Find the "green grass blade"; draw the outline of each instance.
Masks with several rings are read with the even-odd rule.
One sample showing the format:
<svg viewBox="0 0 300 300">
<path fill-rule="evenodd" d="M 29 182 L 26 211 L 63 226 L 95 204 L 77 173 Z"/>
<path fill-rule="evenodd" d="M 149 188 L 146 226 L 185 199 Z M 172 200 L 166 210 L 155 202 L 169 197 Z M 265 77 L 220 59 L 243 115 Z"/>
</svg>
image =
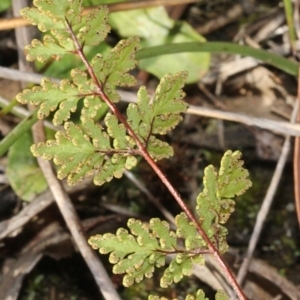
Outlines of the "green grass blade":
<svg viewBox="0 0 300 300">
<path fill-rule="evenodd" d="M 142 49 L 137 52 L 136 57 L 139 60 L 157 56 L 162 55 L 172 54 L 184 52 L 200 52 L 221 53 L 240 54 L 238 55 L 249 56 L 258 59 L 265 63 L 273 66 L 291 75 L 297 76 L 298 72 L 298 65 L 297 63 L 265 50 L 256 49 L 251 47 L 225 42 L 190 42 L 188 43 L 180 43 L 170 44 L 146 48 Z"/>
<path fill-rule="evenodd" d="M 286 19 L 289 31 L 289 38 L 291 45 L 292 48 L 295 53 L 296 50 L 295 46 L 296 44 L 296 36 L 293 17 L 293 5 L 291 0 L 284 0 L 284 7 Z"/>
<path fill-rule="evenodd" d="M 8 134 L 0 141 L 0 157 L 4 154 L 15 141 L 32 127 L 37 121 L 38 120 L 37 115 L 37 110 L 35 110 L 32 114 L 24 119 Z"/>
</svg>

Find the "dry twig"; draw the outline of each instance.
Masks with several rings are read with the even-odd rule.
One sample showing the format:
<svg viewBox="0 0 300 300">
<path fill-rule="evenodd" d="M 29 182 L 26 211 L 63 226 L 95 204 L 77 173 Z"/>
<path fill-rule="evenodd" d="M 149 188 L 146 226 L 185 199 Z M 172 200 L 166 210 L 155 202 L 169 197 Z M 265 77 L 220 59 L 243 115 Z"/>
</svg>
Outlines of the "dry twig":
<svg viewBox="0 0 300 300">
<path fill-rule="evenodd" d="M 199 1 L 197 0 L 179 0 L 181 1 L 175 0 L 141 0 L 137 1 L 131 1 L 123 3 L 115 3 L 107 5 L 111 13 L 112 12 L 122 11 L 129 10 L 143 8 L 159 6 L 171 6 L 192 3 Z M 29 25 L 28 21 L 20 17 L 16 17 L 11 19 L 4 19 L 0 20 L 0 31 L 14 29 L 20 27 Z M 95 8 L 86 8 L 83 12 L 84 16 L 87 14 Z"/>
</svg>

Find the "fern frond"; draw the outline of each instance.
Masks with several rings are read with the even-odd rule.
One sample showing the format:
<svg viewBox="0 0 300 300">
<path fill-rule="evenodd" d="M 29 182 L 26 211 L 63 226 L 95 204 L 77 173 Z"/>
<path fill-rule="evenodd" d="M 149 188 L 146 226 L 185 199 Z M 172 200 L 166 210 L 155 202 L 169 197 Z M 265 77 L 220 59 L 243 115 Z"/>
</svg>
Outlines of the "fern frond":
<svg viewBox="0 0 300 300">
<path fill-rule="evenodd" d="M 94 183 L 101 186 L 105 181 L 110 181 L 113 177 L 120 178 L 126 169 L 130 169 L 135 166 L 137 162 L 136 158 L 128 153 L 127 149 L 120 149 L 118 144 L 114 142 L 118 147 L 111 146 L 111 140 L 109 135 L 100 125 L 96 125 L 93 121 L 89 120 L 84 123 L 82 128 L 70 122 L 64 123 L 65 131 L 60 131 L 56 133 L 55 140 L 49 140 L 45 143 L 40 143 L 31 147 L 32 153 L 36 156 L 40 156 L 48 160 L 53 159 L 54 163 L 59 166 L 58 175 L 59 180 L 68 177 L 68 184 L 73 185 L 86 177 L 94 176 Z"/>
<path fill-rule="evenodd" d="M 205 168 L 203 181 L 204 189 L 198 196 L 196 209 L 202 228 L 221 253 L 227 252 L 228 246 L 226 240 L 227 230 L 224 226 L 220 225 L 226 223 L 230 215 L 234 210 L 235 202 L 231 198 L 236 195 L 240 195 L 246 191 L 251 186 L 251 182 L 248 178 L 249 174 L 247 170 L 242 167 L 243 163 L 240 159 L 242 154 L 238 151 L 227 151 L 222 158 L 219 173 L 216 172 L 213 166 L 209 166 Z"/>
<path fill-rule="evenodd" d="M 24 91 L 17 96 L 17 100 L 23 104 L 39 105 L 38 116 L 41 120 L 54 112 L 53 125 L 64 124 L 64 131 L 58 131 L 54 139 L 30 147 L 33 154 L 48 160 L 52 159 L 58 167 L 58 179 L 67 178 L 68 184 L 73 185 L 86 177 L 93 177 L 95 184 L 100 185 L 114 178 L 120 178 L 126 169 L 132 169 L 137 163 L 136 156 L 141 155 L 147 160 L 186 212 L 176 216 L 175 221 L 177 228 L 175 232 L 170 229 L 167 223 L 158 219 L 151 219 L 148 225 L 132 218 L 128 222 L 128 230 L 121 228 L 114 234 L 97 235 L 89 239 L 89 243 L 103 254 L 109 253 L 109 261 L 114 264 L 113 273 L 124 274 L 123 285 L 129 286 L 145 277 L 151 277 L 156 267 L 163 267 L 167 256 L 176 256 L 165 270 L 160 282 L 162 288 L 178 282 L 185 276 L 191 275 L 193 264 L 204 265 L 204 253 L 216 253 L 215 248 L 221 253 L 225 252 L 228 246 L 226 240 L 227 230 L 222 224 L 226 223 L 234 208 L 233 197 L 241 194 L 252 184 L 248 179 L 248 172 L 243 168 L 240 153 L 228 151 L 222 159 L 219 173 L 211 166 L 205 169 L 204 190 L 198 197 L 196 211 L 201 225 L 188 213 L 188 209 L 160 171 L 154 161 L 173 156 L 173 150 L 170 145 L 156 136 L 168 134 L 182 120 L 181 113 L 187 110 L 187 105 L 183 100 L 184 95 L 183 88 L 187 73 L 181 72 L 173 76 L 169 74 L 163 77 L 152 100 L 144 87 L 140 88 L 138 95 L 138 103 L 129 105 L 127 111 L 127 122 L 115 104 L 120 98 L 116 91 L 117 86 L 128 87 L 136 84 L 135 78 L 129 73 L 136 65 L 135 54 L 139 46 L 139 39 L 134 37 L 121 41 L 104 57 L 98 53 L 89 64 L 84 51 L 85 46 L 96 46 L 105 39 L 110 29 L 107 23 L 108 11 L 107 7 L 99 7 L 86 16 L 82 16 L 82 0 L 33 0 L 35 7 L 24 9 L 21 14 L 45 33 L 42 41 L 35 40 L 25 49 L 28 60 L 37 60 L 43 62 L 51 58 L 58 60 L 67 54 L 78 55 L 86 68 L 86 72 L 76 69 L 71 71 L 72 80 L 63 79 L 59 85 L 46 78 L 42 80 L 41 85 Z M 93 122 L 104 101 L 114 114 L 107 113 L 103 127 Z M 84 107 L 81 112 L 81 126 L 68 121 L 72 113 L 76 111 L 79 100 L 83 100 Z M 204 293 L 198 290 L 196 296 L 188 295 L 185 300 L 206 300 Z M 218 292 L 215 300 L 223 300 L 227 299 L 224 293 Z M 187 215 L 196 222 L 191 222 Z"/>
<path fill-rule="evenodd" d="M 182 90 L 187 74 L 186 72 L 181 72 L 173 76 L 169 74 L 163 77 L 156 91 L 153 101 L 151 101 L 150 97 L 144 87 L 140 88 L 138 95 L 138 104 L 130 104 L 127 109 L 128 121 L 133 130 L 138 134 L 138 136 L 144 143 L 151 156 L 156 160 L 169 157 L 173 155 L 173 149 L 167 144 L 156 138 L 153 134 L 158 134 L 163 135 L 167 133 L 171 130 L 182 120 L 181 113 L 186 111 L 188 105 L 183 101 L 184 93 Z"/>
</svg>

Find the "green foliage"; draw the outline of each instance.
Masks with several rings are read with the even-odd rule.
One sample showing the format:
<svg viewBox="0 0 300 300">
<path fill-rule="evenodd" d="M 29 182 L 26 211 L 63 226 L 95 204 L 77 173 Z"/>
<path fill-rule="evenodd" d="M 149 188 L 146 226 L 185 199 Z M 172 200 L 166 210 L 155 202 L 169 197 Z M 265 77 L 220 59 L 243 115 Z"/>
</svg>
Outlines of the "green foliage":
<svg viewBox="0 0 300 300">
<path fill-rule="evenodd" d="M 8 154 L 8 161 L 6 170 L 6 174 L 11 185 L 15 192 L 21 200 L 27 201 L 31 201 L 35 199 L 36 195 L 44 191 L 47 187 L 47 183 L 40 168 L 39 167 L 36 160 L 32 155 L 30 151 L 30 147 L 33 141 L 30 131 L 26 131 L 9 149 Z"/>
<path fill-rule="evenodd" d="M 196 32 L 187 22 L 179 21 L 175 21 L 169 17 L 166 9 L 162 6 L 143 9 L 138 9 L 127 11 L 121 11 L 110 14 L 109 19 L 111 26 L 121 37 L 138 36 L 141 40 L 141 48 L 146 49 L 153 46 L 162 45 L 171 48 L 175 45 L 187 42 L 196 42 L 200 43 L 205 42 L 205 38 Z M 160 55 L 155 57 L 144 59 L 140 61 L 139 66 L 141 69 L 153 74 L 161 79 L 167 73 L 176 73 L 182 70 L 189 70 L 186 83 L 191 83 L 199 81 L 205 75 L 209 68 L 210 62 L 210 54 L 206 52 L 199 53 L 184 52 L 171 55 Z"/>
<path fill-rule="evenodd" d="M 145 155 L 144 148 L 155 161 L 173 156 L 173 148 L 157 136 L 166 134 L 177 126 L 182 119 L 180 114 L 188 108 L 183 100 L 184 94 L 182 89 L 188 72 L 181 72 L 174 75 L 167 74 L 161 80 L 152 99 L 143 86 L 138 90 L 138 103 L 129 105 L 127 111 L 127 121 L 114 105 L 120 98 L 116 90 L 117 86 L 127 87 L 135 84 L 137 80 L 129 73 L 136 65 L 135 54 L 139 46 L 139 39 L 134 37 L 121 41 L 107 54 L 96 54 L 89 63 L 84 52 L 85 46 L 99 45 L 105 38 L 110 29 L 107 24 L 108 12 L 107 8 L 98 8 L 85 17 L 81 16 L 82 9 L 80 0 L 34 0 L 34 8 L 27 8 L 22 11 L 23 16 L 45 33 L 42 42 L 35 40 L 26 49 L 28 60 L 37 60 L 43 62 L 49 59 L 60 59 L 66 55 L 79 55 L 87 70 L 75 69 L 71 70 L 71 80 L 63 79 L 59 85 L 46 78 L 43 79 L 40 86 L 25 90 L 17 96 L 19 102 L 39 106 L 38 117 L 42 119 L 53 115 L 53 123 L 57 125 L 64 124 L 64 129 L 55 133 L 55 138 L 31 147 L 31 151 L 35 155 L 54 162 L 58 167 L 58 179 L 66 179 L 71 186 L 86 177 L 93 177 L 95 184 L 100 185 L 115 178 L 120 178 L 126 169 L 131 170 L 137 163 L 137 156 Z M 206 168 L 203 182 L 204 188 L 197 199 L 196 216 L 201 228 L 183 212 L 175 217 L 176 231 L 170 230 L 168 223 L 157 218 L 151 219 L 149 223 L 143 223 L 139 220 L 131 219 L 127 223 L 129 230 L 120 227 L 115 234 L 108 233 L 91 237 L 88 243 L 102 254 L 109 254 L 109 260 L 113 265 L 113 273 L 124 274 L 123 285 L 128 286 L 152 275 L 156 268 L 165 266 L 167 257 L 173 255 L 171 262 L 165 269 L 160 282 L 162 288 L 178 282 L 185 276 L 191 276 L 193 264 L 205 265 L 204 254 L 219 252 L 224 253 L 228 247 L 226 240 L 227 230 L 224 226 L 234 209 L 233 197 L 242 194 L 252 184 L 248 179 L 248 173 L 242 166 L 241 153 L 228 151 L 224 154 L 218 174 L 212 166 Z M 104 102 L 115 114 L 107 113 L 102 124 L 98 124 L 95 120 Z M 80 99 L 84 105 L 80 113 L 80 123 L 76 124 L 70 120 L 73 114 L 78 108 Z M 186 300 L 206 300 L 204 293 L 199 290 L 195 296 L 187 295 Z M 228 297 L 222 292 L 217 292 L 215 300 L 224 300 Z M 152 300 L 160 299 L 156 296 L 152 296 Z"/>
<path fill-rule="evenodd" d="M 136 163 L 136 159 L 128 153 L 125 141 L 125 129 L 122 130 L 122 125 L 117 125 L 119 128 L 114 128 L 116 125 L 116 117 L 108 114 L 105 120 L 107 127 L 107 132 L 100 126 L 89 120 L 84 123 L 82 128 L 70 122 L 64 124 L 65 131 L 58 131 L 55 136 L 55 140 L 49 140 L 45 143 L 40 143 L 31 147 L 32 153 L 36 156 L 41 156 L 45 159 L 52 159 L 56 165 L 61 166 L 58 171 L 58 179 L 68 178 L 68 184 L 73 185 L 85 177 L 95 176 L 94 179 L 95 184 L 100 185 L 106 181 L 110 181 L 113 177 L 120 178 L 125 170 L 134 167 Z M 113 146 L 111 146 L 110 136 L 113 137 Z"/>
<path fill-rule="evenodd" d="M 108 11 L 106 7 L 99 8 L 84 17 L 81 16 L 82 11 L 81 0 L 72 0 L 68 1 L 54 0 L 45 1 L 43 0 L 36 0 L 34 3 L 35 7 L 31 8 L 26 8 L 21 11 L 22 16 L 28 20 L 33 25 L 37 25 L 40 31 L 48 33 L 44 37 L 42 42 L 38 40 L 34 39 L 31 44 L 25 48 L 27 55 L 27 60 L 31 61 L 36 60 L 42 62 L 50 58 L 58 59 L 67 54 L 72 54 L 76 49 L 68 30 L 69 24 L 75 24 L 72 28 L 81 46 L 96 45 L 103 41 L 110 30 L 109 26 L 107 25 Z"/>
<path fill-rule="evenodd" d="M 131 75 L 128 72 L 134 68 L 137 63 L 135 59 L 135 53 L 139 47 L 139 39 L 135 37 L 132 37 L 125 40 L 121 40 L 111 51 L 109 55 L 105 58 L 102 57 L 102 55 L 96 55 L 92 61 L 92 66 L 95 73 L 97 77 L 107 96 L 114 102 L 118 102 L 120 98 L 119 94 L 115 92 L 115 86 L 121 86 L 125 87 L 134 86 L 136 83 L 136 79 Z"/>
<path fill-rule="evenodd" d="M 184 275 L 190 275 L 193 263 L 199 263 L 203 264 L 204 260 L 202 254 L 192 249 L 189 251 L 179 250 L 178 238 L 182 236 L 183 229 L 180 235 L 170 230 L 167 222 L 155 218 L 150 220 L 149 224 L 144 224 L 139 220 L 129 219 L 128 226 L 130 233 L 125 229 L 121 228 L 117 231 L 116 235 L 109 233 L 102 235 L 97 235 L 89 239 L 89 242 L 94 249 L 99 249 L 101 254 L 105 254 L 110 253 L 109 259 L 110 263 L 114 264 L 113 272 L 117 274 L 126 274 L 123 279 L 124 286 L 130 286 L 135 282 L 140 282 L 144 277 L 152 277 L 155 267 L 161 267 L 165 265 L 166 256 L 170 254 L 177 254 L 176 257 L 165 271 L 161 281 L 161 287 L 168 287 L 172 282 L 179 282 Z M 176 225 L 180 228 L 181 224 L 179 223 Z"/>
<path fill-rule="evenodd" d="M 11 0 L 2 0 L 0 3 L 0 12 L 2 12 L 8 9 L 11 5 Z"/>
<path fill-rule="evenodd" d="M 129 104 L 127 111 L 128 118 L 128 122 L 134 131 L 143 142 L 152 157 L 158 160 L 172 156 L 173 152 L 172 148 L 166 143 L 157 139 L 153 134 L 157 134 L 164 135 L 175 127 L 182 119 L 180 113 L 184 112 L 187 108 L 186 103 L 182 100 L 185 95 L 182 90 L 187 74 L 186 72 L 181 72 L 172 77 L 170 74 L 164 76 L 156 90 L 156 93 L 152 102 L 149 95 L 144 87 L 140 88 L 138 95 L 138 104 Z"/>
<path fill-rule="evenodd" d="M 33 105 L 40 105 L 38 113 L 39 120 L 49 116 L 50 112 L 56 111 L 54 115 L 53 122 L 55 125 L 59 125 L 66 121 L 70 118 L 70 113 L 75 112 L 77 108 L 77 104 L 80 99 L 84 99 L 84 107 L 82 113 L 83 118 L 94 118 L 101 107 L 103 102 L 95 92 L 96 87 L 95 82 L 88 78 L 87 73 L 78 69 L 71 70 L 72 82 L 64 78 L 59 85 L 46 78 L 42 80 L 41 85 L 30 89 L 26 89 L 21 93 L 17 95 L 17 99 L 20 103 L 25 104 L 29 103 Z M 135 66 L 136 62 L 133 58 L 133 54 L 137 47 L 138 39 L 132 38 L 119 43 L 116 47 L 112 49 L 105 62 L 100 54 L 97 54 L 92 61 L 92 65 L 97 76 L 99 75 L 98 79 L 106 94 L 113 102 L 119 101 L 119 96 L 115 91 L 116 85 L 121 86 L 129 86 L 135 84 L 135 79 L 127 72 Z M 119 57 L 115 62 L 115 58 L 124 50 L 126 55 Z M 129 61 L 124 61 L 126 56 Z M 105 68 L 105 72 L 100 75 Z"/>
<path fill-rule="evenodd" d="M 66 121 L 70 118 L 70 113 L 75 112 L 77 107 L 77 103 L 80 99 L 80 93 L 79 89 L 82 88 L 82 84 L 80 83 L 78 87 L 74 82 L 82 82 L 78 78 L 82 79 L 86 79 L 87 75 L 83 72 L 78 70 L 73 70 L 71 75 L 77 77 L 73 78 L 73 83 L 66 79 L 62 80 L 59 85 L 46 78 L 43 79 L 40 86 L 33 87 L 32 89 L 26 89 L 21 93 L 17 95 L 17 99 L 20 103 L 25 104 L 29 103 L 33 105 L 40 105 L 38 112 L 38 118 L 42 119 L 49 116 L 50 113 L 56 110 L 53 120 L 54 125 L 59 125 Z M 85 87 L 87 84 L 85 82 Z"/>
<path fill-rule="evenodd" d="M 65 130 L 57 133 L 55 139 L 32 147 L 32 151 L 35 156 L 41 156 L 46 159 L 52 159 L 59 166 L 58 177 L 62 179 L 68 177 L 68 184 L 74 184 L 85 177 L 94 176 L 94 183 L 100 185 L 106 181 L 110 181 L 113 177 L 120 178 L 126 169 L 130 169 L 136 165 L 135 155 L 139 154 L 136 144 L 131 137 L 127 135 L 124 125 L 120 124 L 116 117 L 108 114 L 105 119 L 105 128 L 94 124 L 94 119 L 103 104 L 103 95 L 113 102 L 119 101 L 119 96 L 115 90 L 116 86 L 130 86 L 136 83 L 135 78 L 128 73 L 136 66 L 135 53 L 139 46 L 139 39 L 134 37 L 119 42 L 105 57 L 97 53 L 91 61 L 91 67 L 96 78 L 90 78 L 87 72 L 77 69 L 71 70 L 71 80 L 63 79 L 59 85 L 46 78 L 42 80 L 41 85 L 28 89 L 17 95 L 18 101 L 23 104 L 39 105 L 38 118 L 43 119 L 53 113 L 53 123 L 57 125 L 64 124 Z M 22 14 L 33 24 L 38 24 L 40 30 L 47 33 L 44 37 L 45 44 L 35 40 L 26 50 L 30 61 L 34 59 L 42 61 L 51 57 L 60 58 L 66 54 L 77 55 L 77 50 L 72 31 L 80 47 L 97 44 L 103 41 L 109 29 L 106 23 L 107 17 L 107 8 L 98 9 L 84 18 L 80 16 L 81 8 L 78 1 L 64 1 L 60 4 L 55 1 L 40 1 L 35 2 L 36 7 L 23 9 Z M 182 71 L 174 76 L 166 75 L 158 87 L 152 103 L 145 89 L 141 88 L 139 95 L 139 103 L 130 105 L 127 110 L 129 123 L 141 141 L 155 160 L 159 160 L 173 155 L 173 150 L 167 143 L 156 138 L 155 134 L 165 134 L 176 126 L 182 120 L 180 113 L 186 110 L 186 105 L 182 100 L 184 94 L 182 89 L 187 73 Z M 67 122 L 77 109 L 79 100 L 83 100 L 83 108 L 81 114 L 82 124 L 75 125 L 71 122 Z M 100 87 L 104 93 L 96 93 Z"/>
<path fill-rule="evenodd" d="M 165 75 L 158 86 L 153 101 L 150 100 L 150 96 L 144 87 L 141 88 L 138 93 L 138 104 L 130 104 L 127 111 L 128 117 L 128 121 L 132 128 L 144 141 L 148 140 L 151 133 L 156 134 L 165 134 L 174 128 L 182 119 L 180 113 L 186 110 L 187 104 L 182 100 L 185 95 L 182 90 L 187 74 L 187 72 L 181 72 L 173 76 L 169 75 Z"/>
<path fill-rule="evenodd" d="M 219 250 L 222 253 L 226 252 L 228 248 L 226 240 L 227 230 L 225 227 L 221 225 L 226 223 L 229 217 L 234 210 L 235 202 L 229 198 L 231 198 L 237 195 L 241 195 L 251 186 L 251 182 L 248 178 L 249 175 L 247 170 L 242 167 L 243 163 L 241 159 L 241 153 L 238 151 L 227 151 L 222 158 L 219 172 L 217 173 L 213 166 L 209 166 L 205 169 L 203 183 L 204 187 L 203 192 L 198 195 L 197 202 L 196 211 L 199 217 L 200 222 L 203 229 Z"/>
<path fill-rule="evenodd" d="M 32 147 L 32 153 L 36 156 L 41 156 L 45 159 L 53 159 L 54 163 L 59 166 L 58 178 L 62 179 L 67 177 L 71 186 L 86 177 L 94 176 L 94 184 L 101 185 L 114 177 L 121 178 L 126 168 L 131 170 L 136 164 L 136 155 L 140 154 L 133 139 L 127 134 L 124 125 L 120 123 L 114 115 L 107 114 L 104 120 L 106 127 L 97 126 L 86 111 L 82 116 L 82 126 L 74 125 L 71 121 L 64 124 L 65 131 L 56 132 L 55 140 L 50 140 L 45 143 L 41 143 Z M 165 134 L 181 120 L 180 111 L 186 109 L 186 105 L 182 100 L 183 95 L 182 88 L 185 73 L 181 73 L 174 76 L 168 75 L 164 78 L 158 88 L 153 104 L 149 106 L 150 97 L 145 97 L 137 104 L 130 105 L 127 111 L 129 115 L 128 121 L 133 125 L 133 130 L 145 127 L 144 131 L 137 131 L 138 137 L 142 139 L 151 156 L 157 160 L 173 155 L 172 147 L 155 137 L 152 133 L 158 133 Z M 57 107 L 56 103 L 60 102 L 59 108 L 54 115 L 53 122 L 58 125 L 70 117 L 69 110 L 74 111 L 78 100 L 76 96 L 77 90 L 83 93 L 87 92 L 92 83 L 86 79 L 86 74 L 78 70 L 73 70 L 71 75 L 75 78 L 72 85 L 68 80 L 63 80 L 59 86 L 46 79 L 42 81 L 42 87 L 36 87 L 31 90 L 26 90 L 18 96 L 18 100 L 23 102 L 30 101 L 33 105 L 38 101 L 42 101 L 39 111 L 39 116 L 46 116 Z M 93 109 L 100 108 L 101 102 L 94 102 Z M 170 117 L 171 121 L 163 124 L 162 119 Z M 145 88 L 141 89 L 146 93 Z"/>
<path fill-rule="evenodd" d="M 190 294 L 186 296 L 185 300 L 208 300 L 210 299 L 206 298 L 204 293 L 202 290 L 198 290 L 196 293 L 196 295 L 190 295 Z M 226 294 L 222 291 L 218 291 L 215 296 L 215 300 L 228 300 L 228 298 Z M 148 300 L 168 300 L 167 298 L 163 297 L 156 296 L 150 295 L 148 298 Z M 175 298 L 171 300 L 177 300 L 179 299 Z"/>
<path fill-rule="evenodd" d="M 43 62 L 49 58 L 60 59 L 66 55 L 77 55 L 77 50 L 72 37 L 72 31 L 80 48 L 97 45 L 103 41 L 110 29 L 107 24 L 108 12 L 106 7 L 98 8 L 85 17 L 80 16 L 82 9 L 80 5 L 80 1 L 73 0 L 69 1 L 49 1 L 37 0 L 34 8 L 26 8 L 21 11 L 22 15 L 43 32 L 47 32 L 42 42 L 34 39 L 30 45 L 26 47 L 27 59 L 31 61 L 36 60 Z M 40 87 L 25 90 L 17 96 L 18 101 L 23 104 L 29 103 L 35 105 L 40 105 L 38 116 L 41 119 L 49 116 L 50 112 L 56 111 L 54 115 L 53 124 L 59 125 L 68 120 L 71 113 L 76 111 L 78 100 L 84 99 L 84 107 L 82 112 L 83 118 L 94 118 L 101 107 L 103 102 L 95 92 L 96 88 L 96 83 L 91 80 L 86 72 L 76 69 L 71 71 L 71 75 L 72 81 L 66 80 L 62 80 L 59 86 L 48 79 L 43 80 Z M 98 81 L 106 95 L 113 102 L 118 102 L 120 98 L 115 90 L 116 86 L 128 87 L 136 84 L 135 78 L 127 72 L 134 68 L 137 63 L 134 56 L 139 44 L 139 39 L 134 37 L 119 42 L 110 52 L 105 58 L 100 54 L 96 54 L 92 60 L 91 65 L 92 66 Z"/>
<path fill-rule="evenodd" d="M 123 285 L 128 286 L 140 281 L 145 277 L 151 277 L 155 268 L 164 266 L 166 257 L 172 253 L 176 256 L 165 270 L 160 282 L 161 287 L 167 287 L 174 282 L 178 282 L 185 276 L 191 276 L 193 264 L 205 265 L 203 253 L 210 253 L 210 249 L 194 223 L 189 220 L 186 214 L 182 212 L 175 217 L 176 232 L 170 230 L 167 223 L 156 218 L 150 220 L 149 224 L 131 218 L 127 223 L 130 233 L 122 228 L 117 231 L 116 235 L 110 233 L 94 236 L 89 239 L 90 244 L 94 249 L 98 249 L 102 255 L 110 253 L 109 260 L 114 265 L 113 272 L 117 274 L 124 274 Z M 218 174 L 212 165 L 205 168 L 205 175 L 203 181 L 204 188 L 197 198 L 196 213 L 204 231 L 220 253 L 224 253 L 228 247 L 226 240 L 227 230 L 224 226 L 234 209 L 234 201 L 230 198 L 243 193 L 252 185 L 248 177 L 248 171 L 242 167 L 241 155 L 239 151 L 227 151 L 222 158 Z M 220 292 L 216 295 L 216 299 L 227 299 L 224 293 Z M 204 299 L 204 294 L 199 293 L 195 298 L 186 299 Z"/>
<path fill-rule="evenodd" d="M 39 71 L 43 72 L 44 76 L 47 76 L 55 78 L 65 79 L 71 79 L 70 73 L 72 69 L 77 68 L 83 71 L 85 68 L 79 56 L 70 55 L 66 55 L 59 60 L 52 60 L 50 65 L 48 61 L 42 63 L 35 60 L 35 68 Z M 96 54 L 100 53 L 104 56 L 108 55 L 111 49 L 111 48 L 106 42 L 102 42 L 99 46 L 90 46 L 84 47 L 85 54 L 88 61 L 92 61 L 92 60 Z"/>
</svg>

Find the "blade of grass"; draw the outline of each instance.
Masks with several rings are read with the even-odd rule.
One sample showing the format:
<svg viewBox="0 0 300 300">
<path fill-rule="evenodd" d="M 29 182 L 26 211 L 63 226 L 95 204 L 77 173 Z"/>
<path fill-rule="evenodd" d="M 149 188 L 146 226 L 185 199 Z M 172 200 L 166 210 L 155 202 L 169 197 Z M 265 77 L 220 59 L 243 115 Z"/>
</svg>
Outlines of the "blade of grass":
<svg viewBox="0 0 300 300">
<path fill-rule="evenodd" d="M 137 52 L 136 57 L 139 60 L 162 55 L 172 54 L 184 52 L 199 52 L 222 53 L 237 54 L 245 56 L 250 56 L 255 58 L 267 64 L 275 67 L 293 76 L 297 76 L 298 72 L 298 64 L 295 62 L 265 50 L 257 49 L 247 46 L 240 45 L 232 43 L 224 42 L 190 42 L 186 43 L 180 43 L 170 44 L 146 48 L 142 49 Z"/>
<path fill-rule="evenodd" d="M 11 112 L 13 109 L 18 103 L 16 99 L 12 100 L 14 101 L 9 102 L 9 104 L 3 107 L 0 111 L 0 118 L 3 115 L 5 115 Z M 1 103 L 0 106 L 1 108 Z"/>
<path fill-rule="evenodd" d="M 32 127 L 32 125 L 36 123 L 38 119 L 37 116 L 37 108 L 32 114 L 24 119 L 8 134 L 1 140 L 0 145 L 0 157 L 4 154 L 15 141 Z"/>
<path fill-rule="evenodd" d="M 295 55 L 296 52 L 296 33 L 294 25 L 293 11 L 292 2 L 291 0 L 284 0 L 284 7 L 287 24 L 288 26 L 289 38 L 292 50 Z"/>
</svg>

